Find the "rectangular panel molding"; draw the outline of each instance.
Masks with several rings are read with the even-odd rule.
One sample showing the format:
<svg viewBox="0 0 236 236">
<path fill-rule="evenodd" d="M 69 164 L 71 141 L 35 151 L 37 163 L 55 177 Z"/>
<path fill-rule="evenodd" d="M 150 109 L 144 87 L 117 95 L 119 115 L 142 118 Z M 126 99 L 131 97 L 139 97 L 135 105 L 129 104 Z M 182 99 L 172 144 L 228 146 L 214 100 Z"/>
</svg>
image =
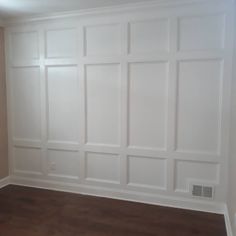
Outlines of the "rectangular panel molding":
<svg viewBox="0 0 236 236">
<path fill-rule="evenodd" d="M 12 98 L 14 105 L 15 109 L 13 111 L 13 117 L 14 137 L 18 139 L 24 139 L 41 140 L 41 125 L 40 92 L 41 88 L 40 83 L 40 72 L 39 67 L 31 67 L 27 68 L 23 67 L 21 68 L 13 68 L 11 72 L 11 78 Z"/>
<path fill-rule="evenodd" d="M 48 140 L 52 141 L 57 141 L 78 142 L 79 136 L 79 108 L 78 104 L 79 98 L 78 73 L 78 70 L 76 66 L 66 66 L 60 67 L 47 67 L 47 94 L 48 116 Z"/>
<path fill-rule="evenodd" d="M 221 97 L 222 89 L 222 60 L 192 60 L 190 61 L 181 61 L 178 65 L 178 89 L 177 106 L 176 147 L 177 151 L 198 152 L 203 152 L 215 154 L 219 153 L 219 145 L 221 113 L 222 95 Z"/>
<path fill-rule="evenodd" d="M 141 63 L 133 63 L 129 65 L 129 132 L 129 146 L 145 148 L 161 149 L 166 150 L 166 124 L 167 116 L 168 94 L 167 88 L 168 78 L 168 63 L 164 62 L 145 62 Z"/>
<path fill-rule="evenodd" d="M 87 65 L 85 70 L 86 76 L 86 119 L 86 143 L 99 144 L 119 145 L 120 141 L 120 105 L 121 99 L 120 90 L 121 86 L 120 77 L 120 64 L 98 64 L 96 65 Z"/>
<path fill-rule="evenodd" d="M 188 3 L 165 8 L 149 5 L 143 9 L 130 7 L 121 12 L 115 9 L 104 14 L 99 10 L 77 16 L 13 25 L 6 28 L 7 54 L 7 83 L 8 93 L 9 151 L 11 167 L 11 175 L 15 178 L 27 177 L 46 182 L 55 181 L 60 185 L 77 186 L 100 194 L 110 192 L 118 197 L 124 194 L 184 198 L 193 201 L 190 185 L 197 184 L 204 186 L 215 186 L 214 199 L 206 200 L 219 202 L 225 200 L 227 162 L 229 101 L 231 73 L 232 29 L 230 7 L 223 1 L 215 3 L 208 3 L 207 7 L 200 1 L 195 4 Z"/>
<path fill-rule="evenodd" d="M 117 183 L 117 185 L 120 181 L 120 162 L 119 157 L 118 155 L 103 153 L 97 153 L 87 152 L 86 155 L 86 162 L 85 168 L 86 176 L 86 180 L 94 181 L 101 182 L 99 181 L 110 183 Z"/>
</svg>

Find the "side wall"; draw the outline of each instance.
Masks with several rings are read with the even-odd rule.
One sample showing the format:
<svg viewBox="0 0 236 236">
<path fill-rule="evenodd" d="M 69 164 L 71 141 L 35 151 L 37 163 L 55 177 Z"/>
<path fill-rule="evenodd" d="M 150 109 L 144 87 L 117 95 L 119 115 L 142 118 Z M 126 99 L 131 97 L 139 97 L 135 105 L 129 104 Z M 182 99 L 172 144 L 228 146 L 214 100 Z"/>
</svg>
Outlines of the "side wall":
<svg viewBox="0 0 236 236">
<path fill-rule="evenodd" d="M 19 183 L 25 184 L 30 181 L 41 185 L 52 184 L 69 188 L 72 186 L 80 191 L 85 189 L 97 194 L 128 197 L 134 199 L 133 195 L 147 199 L 153 197 L 157 203 L 160 195 L 167 202 L 169 198 L 192 202 L 201 201 L 208 205 L 226 201 L 228 132 L 231 59 L 231 20 L 228 6 L 222 3 L 210 3 L 179 5 L 168 7 L 153 7 L 142 9 L 104 12 L 65 19 L 55 19 L 7 27 L 8 86 L 10 135 L 10 154 L 12 179 Z M 191 197 L 191 184 L 213 186 L 215 190 L 213 200 Z"/>
<path fill-rule="evenodd" d="M 232 82 L 232 97 L 231 102 L 232 100 L 231 107 L 232 105 L 231 122 L 231 134 L 230 151 L 229 172 L 229 186 L 228 203 L 228 207 L 231 220 L 232 230 L 233 228 L 234 235 L 236 235 L 236 181 L 235 183 L 236 177 L 236 29 L 234 33 L 235 34 L 234 51 L 234 72 Z M 236 15 L 235 17 L 235 27 L 236 25 Z M 235 7 L 235 14 L 236 12 L 236 5 Z"/>
<path fill-rule="evenodd" d="M 5 74 L 5 70 L 4 49 L 4 32 L 3 28 L 0 27 L 0 179 L 5 177 L 8 176 L 8 165 L 7 144 L 7 128 L 6 109 L 6 91 Z"/>
</svg>

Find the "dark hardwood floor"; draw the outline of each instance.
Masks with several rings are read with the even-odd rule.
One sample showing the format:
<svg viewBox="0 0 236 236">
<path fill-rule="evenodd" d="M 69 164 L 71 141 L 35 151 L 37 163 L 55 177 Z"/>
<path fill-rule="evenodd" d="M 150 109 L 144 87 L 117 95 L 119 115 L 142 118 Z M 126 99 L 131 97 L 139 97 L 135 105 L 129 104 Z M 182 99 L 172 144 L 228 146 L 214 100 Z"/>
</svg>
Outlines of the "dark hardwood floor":
<svg viewBox="0 0 236 236">
<path fill-rule="evenodd" d="M 156 206 L 102 198 L 52 191 L 10 185 L 0 190 L 0 236 L 192 236 L 196 235 L 201 236 L 226 236 L 224 219 L 222 215 L 211 214 L 187 210 Z"/>
</svg>

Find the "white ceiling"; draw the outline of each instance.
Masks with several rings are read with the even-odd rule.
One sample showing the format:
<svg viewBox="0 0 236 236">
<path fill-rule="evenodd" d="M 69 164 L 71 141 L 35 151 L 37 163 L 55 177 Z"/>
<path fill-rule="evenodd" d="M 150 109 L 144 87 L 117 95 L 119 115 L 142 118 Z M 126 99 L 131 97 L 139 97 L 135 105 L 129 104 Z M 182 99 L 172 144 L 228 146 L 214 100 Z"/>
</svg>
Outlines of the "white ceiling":
<svg viewBox="0 0 236 236">
<path fill-rule="evenodd" d="M 0 19 L 5 19 L 15 17 L 23 17 L 41 14 L 45 14 L 65 11 L 78 10 L 82 10 L 100 7 L 114 6 L 133 3 L 144 2 L 149 2 L 154 0 L 0 0 Z"/>
</svg>

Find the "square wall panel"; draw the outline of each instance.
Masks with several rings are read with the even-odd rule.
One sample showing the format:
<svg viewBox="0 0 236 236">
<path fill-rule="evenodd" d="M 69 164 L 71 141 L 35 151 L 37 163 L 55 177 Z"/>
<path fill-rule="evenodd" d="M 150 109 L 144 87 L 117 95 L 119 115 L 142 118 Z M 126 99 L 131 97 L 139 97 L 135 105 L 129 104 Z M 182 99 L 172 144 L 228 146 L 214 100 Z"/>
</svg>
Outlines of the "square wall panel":
<svg viewBox="0 0 236 236">
<path fill-rule="evenodd" d="M 177 124 L 176 147 L 177 151 L 182 151 L 202 153 L 209 153 L 214 154 L 218 153 L 219 145 L 220 126 L 221 116 L 221 92 L 222 62 L 219 60 L 200 60 L 198 61 L 183 61 L 179 63 L 178 87 L 177 110 Z"/>
<path fill-rule="evenodd" d="M 14 171 L 16 171 L 35 174 L 40 174 L 42 171 L 41 149 L 21 148 L 14 148 Z"/>
<path fill-rule="evenodd" d="M 64 141 L 71 141 L 78 142 L 79 132 L 78 128 L 79 124 L 79 112 L 78 97 L 79 93 L 78 82 L 78 72 L 76 66 L 64 66 L 62 67 L 48 67 L 47 71 L 48 107 L 48 118 L 49 122 L 48 127 L 48 136 L 49 140 Z"/>
<path fill-rule="evenodd" d="M 60 177 L 73 178 L 78 178 L 79 172 L 79 152 L 56 150 L 49 150 L 48 153 L 48 159 L 49 175 L 52 176 Z"/>
<path fill-rule="evenodd" d="M 209 183 L 218 184 L 219 170 L 219 165 L 214 163 L 201 162 L 189 161 L 176 161 L 175 168 L 175 190 L 178 191 L 189 191 L 189 181 L 194 181 L 202 183 Z"/>
<path fill-rule="evenodd" d="M 75 29 L 61 29 L 57 30 L 48 30 L 46 33 L 46 52 L 47 58 L 71 58 L 75 57 L 78 53 L 78 46 L 77 46 L 79 43 L 77 35 L 77 30 Z"/>
<path fill-rule="evenodd" d="M 222 49 L 224 46 L 224 41 L 225 21 L 225 17 L 222 15 L 213 15 L 211 16 L 188 17 L 179 20 L 179 50 L 203 50 Z"/>
<path fill-rule="evenodd" d="M 132 63 L 129 67 L 129 128 L 129 146 L 133 146 L 145 148 L 164 149 L 166 148 L 166 128 L 167 116 L 168 94 L 167 88 L 168 76 L 168 63 L 162 62 L 145 62 L 141 63 Z"/>
<path fill-rule="evenodd" d="M 120 179 L 120 158 L 118 155 L 114 154 L 96 153 L 89 152 L 87 153 L 86 154 L 86 179 L 88 180 L 112 183 L 119 183 Z"/>
<path fill-rule="evenodd" d="M 167 172 L 166 165 L 166 160 L 162 159 L 153 158 L 147 157 L 129 156 L 128 159 L 128 183 L 129 185 L 152 188 L 159 188 L 163 189 L 166 188 L 166 174 L 167 176 L 166 170 Z"/>
<path fill-rule="evenodd" d="M 87 143 L 105 144 L 114 145 L 119 145 L 120 140 L 120 95 L 121 91 L 120 78 L 120 64 L 102 64 L 100 65 L 90 65 L 86 66 L 86 133 Z"/>
<path fill-rule="evenodd" d="M 13 110 L 13 114 L 14 138 L 22 139 L 41 140 L 41 106 L 40 89 L 41 91 L 40 84 L 40 73 L 38 67 L 32 67 L 30 68 L 18 68 L 12 69 L 11 79 L 12 91 L 13 105 L 14 109 Z"/>
<path fill-rule="evenodd" d="M 13 60 L 17 62 L 20 61 L 28 60 L 39 59 L 39 47 L 38 32 L 15 32 L 17 33 L 12 33 L 11 38 L 11 42 L 12 54 L 11 56 Z"/>
<path fill-rule="evenodd" d="M 86 56 L 92 56 L 113 55 L 117 55 L 121 54 L 121 26 L 118 24 L 110 24 L 112 25 L 107 25 L 87 26 L 85 29 L 86 50 L 85 51 Z"/>
<path fill-rule="evenodd" d="M 129 51 L 131 54 L 136 53 L 155 53 L 161 51 L 168 51 L 169 49 L 169 24 L 168 19 L 159 19 L 155 20 L 149 21 L 134 22 L 130 23 L 130 34 Z"/>
</svg>

